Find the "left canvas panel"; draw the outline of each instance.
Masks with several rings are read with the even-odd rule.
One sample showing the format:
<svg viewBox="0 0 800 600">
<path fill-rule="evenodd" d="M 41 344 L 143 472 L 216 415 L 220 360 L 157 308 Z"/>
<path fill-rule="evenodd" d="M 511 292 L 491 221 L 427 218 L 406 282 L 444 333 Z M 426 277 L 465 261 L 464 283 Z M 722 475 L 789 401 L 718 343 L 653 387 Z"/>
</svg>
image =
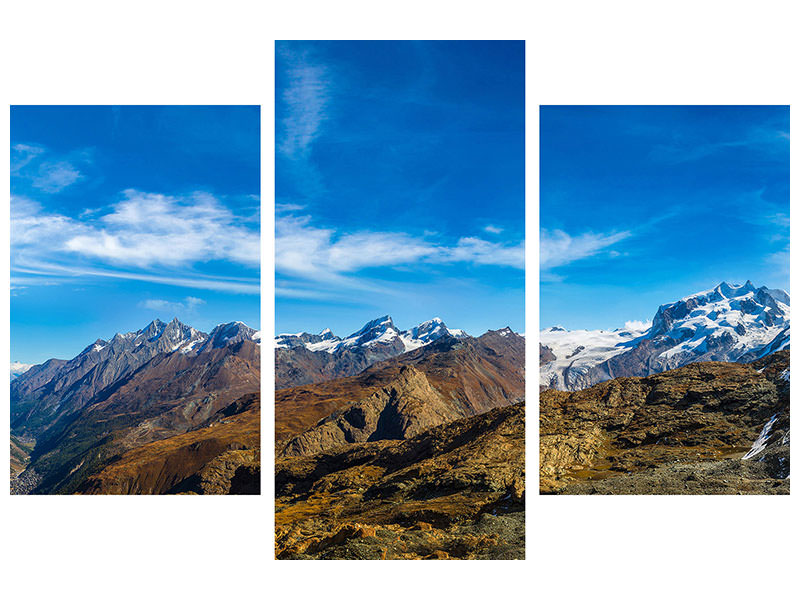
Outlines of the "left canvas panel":
<svg viewBox="0 0 800 600">
<path fill-rule="evenodd" d="M 256 494 L 260 492 L 260 114 L 259 106 L 11 106 L 11 300 L 10 487 L 13 494 Z"/>
</svg>

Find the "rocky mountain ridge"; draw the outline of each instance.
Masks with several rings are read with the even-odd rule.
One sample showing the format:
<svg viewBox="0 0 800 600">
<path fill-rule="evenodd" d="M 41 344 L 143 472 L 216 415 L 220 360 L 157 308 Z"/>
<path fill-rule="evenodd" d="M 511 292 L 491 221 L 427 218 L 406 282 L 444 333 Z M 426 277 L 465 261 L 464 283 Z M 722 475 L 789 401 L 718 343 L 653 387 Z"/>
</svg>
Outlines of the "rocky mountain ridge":
<svg viewBox="0 0 800 600">
<path fill-rule="evenodd" d="M 524 400 L 524 338 L 506 330 L 488 332 L 479 338 L 462 338 L 444 337 L 418 349 L 372 365 L 358 375 L 276 391 L 276 452 L 285 455 L 305 455 L 343 444 L 382 439 L 404 439 L 440 424 Z"/>
<path fill-rule="evenodd" d="M 789 296 L 784 291 L 755 286 L 748 280 L 744 285 L 733 285 L 723 282 L 714 288 L 659 307 L 650 326 L 631 327 L 609 331 L 568 331 L 559 327 L 552 327 L 540 332 L 540 387 L 567 390 L 577 390 L 617 377 L 646 376 L 694 362 L 707 361 L 733 361 L 748 362 L 789 346 L 790 336 L 790 319 Z"/>
<path fill-rule="evenodd" d="M 488 332 L 478 338 L 435 334 L 444 326 L 432 321 L 412 332 L 418 340 L 431 333 L 437 336 L 416 348 L 395 347 L 396 355 L 362 365 L 356 374 L 337 378 L 335 369 L 325 373 L 327 380 L 275 390 L 276 508 L 276 555 L 282 559 L 336 558 L 433 559 L 462 558 L 524 558 L 524 393 L 525 339 L 508 328 Z M 369 350 L 371 340 L 397 339 L 388 319 L 378 319 L 351 338 Z M 304 346 L 276 349 L 276 359 L 282 353 L 339 360 L 354 356 L 351 350 L 311 351 Z M 308 338 L 304 343 L 320 343 Z"/>
<path fill-rule="evenodd" d="M 328 329 L 316 335 L 306 333 L 284 334 L 276 338 L 275 363 L 276 390 L 352 376 L 362 372 L 373 364 L 405 354 L 430 345 L 441 339 L 465 339 L 471 337 L 461 330 L 448 328 L 440 318 L 434 318 L 404 332 L 397 328 L 389 315 L 368 322 L 359 330 L 343 339 L 337 337 Z M 514 332 L 507 328 L 501 331 Z"/>
<path fill-rule="evenodd" d="M 245 395 L 258 393 L 260 385 L 260 351 L 257 332 L 240 322 L 219 325 L 207 335 L 175 320 L 169 323 L 154 321 L 142 330 L 116 335 L 109 341 L 97 340 L 70 361 L 52 359 L 31 369 L 11 382 L 12 435 L 35 441 L 28 466 L 19 478 L 36 483 L 21 486 L 25 491 L 37 493 L 67 493 L 77 491 L 88 477 L 126 452 L 144 445 L 209 426 L 215 415 Z"/>
<path fill-rule="evenodd" d="M 444 336 L 450 336 L 458 338 L 467 336 L 461 329 L 449 329 L 440 318 L 436 317 L 405 331 L 398 329 L 389 315 L 384 315 L 368 322 L 360 329 L 344 338 L 337 337 L 327 328 L 317 335 L 304 332 L 296 334 L 281 334 L 275 337 L 276 348 L 291 348 L 302 346 L 313 352 L 327 352 L 332 354 L 340 350 L 369 347 L 391 347 L 397 354 L 418 348 Z"/>
<path fill-rule="evenodd" d="M 19 430 L 34 436 L 51 427 L 60 419 L 81 409 L 103 392 L 112 388 L 117 382 L 141 368 L 158 355 L 175 353 L 194 356 L 247 339 L 258 343 L 258 332 L 240 322 L 217 325 L 209 335 L 199 331 L 174 319 L 167 324 L 157 319 L 138 331 L 115 335 L 109 340 L 98 339 L 71 360 L 51 359 L 40 365 L 35 365 L 13 380 L 11 384 L 11 430 Z"/>
</svg>

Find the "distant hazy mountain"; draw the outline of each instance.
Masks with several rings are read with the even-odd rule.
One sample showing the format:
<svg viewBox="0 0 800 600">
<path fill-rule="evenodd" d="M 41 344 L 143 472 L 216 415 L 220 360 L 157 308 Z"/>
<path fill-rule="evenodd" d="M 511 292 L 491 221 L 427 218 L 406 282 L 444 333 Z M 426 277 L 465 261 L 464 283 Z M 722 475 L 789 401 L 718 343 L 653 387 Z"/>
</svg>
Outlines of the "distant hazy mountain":
<svg viewBox="0 0 800 600">
<path fill-rule="evenodd" d="M 582 389 L 608 379 L 625 376 L 645 376 L 700 361 L 748 362 L 789 346 L 790 332 L 790 297 L 785 291 L 755 286 L 749 280 L 743 285 L 733 285 L 723 282 L 711 290 L 697 293 L 659 307 L 649 327 L 616 329 L 612 331 L 568 331 L 559 327 L 552 327 L 540 332 L 540 386 L 564 390 Z"/>
</svg>

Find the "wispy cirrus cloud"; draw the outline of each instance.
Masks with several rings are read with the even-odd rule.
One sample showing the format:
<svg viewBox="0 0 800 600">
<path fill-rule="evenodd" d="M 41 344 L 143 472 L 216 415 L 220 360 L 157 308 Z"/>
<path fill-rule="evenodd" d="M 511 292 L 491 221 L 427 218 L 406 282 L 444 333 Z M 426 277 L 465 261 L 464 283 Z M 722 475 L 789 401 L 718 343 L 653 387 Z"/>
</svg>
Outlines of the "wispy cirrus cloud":
<svg viewBox="0 0 800 600">
<path fill-rule="evenodd" d="M 305 209 L 307 205 L 303 205 L 295 203 L 288 203 L 276 202 L 275 207 L 275 213 L 286 213 L 300 211 Z"/>
<path fill-rule="evenodd" d="M 244 225 L 232 211 L 208 193 L 197 193 L 181 198 L 126 189 L 119 201 L 101 214 L 97 212 L 84 213 L 84 218 L 75 218 L 45 210 L 37 203 L 21 197 L 12 197 L 11 239 L 13 263 L 12 271 L 57 277 L 96 276 L 169 283 L 180 286 L 254 293 L 258 293 L 257 279 L 238 280 L 193 274 L 194 267 L 213 261 L 227 261 L 248 268 L 257 268 L 260 257 L 260 237 L 258 231 Z"/>
<path fill-rule="evenodd" d="M 142 267 L 163 266 L 179 266 L 214 260 L 228 260 L 244 265 L 255 266 L 259 264 L 260 241 L 258 232 L 238 224 L 236 216 L 209 194 L 199 193 L 183 198 L 126 190 L 121 201 L 111 206 L 110 212 L 89 221 L 83 221 L 62 215 L 43 211 L 39 205 L 24 199 L 15 199 L 13 203 L 11 231 L 12 246 L 27 248 L 41 254 L 48 254 L 54 251 L 72 253 L 117 265 Z"/>
<path fill-rule="evenodd" d="M 203 299 L 191 296 L 187 296 L 183 301 L 171 301 L 151 298 L 140 302 L 139 307 L 159 312 L 183 313 L 192 312 L 196 307 L 206 303 Z"/>
<path fill-rule="evenodd" d="M 311 62 L 306 53 L 295 54 L 283 46 L 280 52 L 281 62 L 285 67 L 285 72 L 288 82 L 281 97 L 286 115 L 281 120 L 281 134 L 277 145 L 280 152 L 289 159 L 305 159 L 313 142 L 327 116 L 326 110 L 330 99 L 330 90 L 329 73 L 327 67 Z"/>
<path fill-rule="evenodd" d="M 764 263 L 771 272 L 778 276 L 785 277 L 789 277 L 790 261 L 790 249 L 788 243 L 784 248 L 776 252 L 766 255 L 764 259 Z"/>
<path fill-rule="evenodd" d="M 288 196 L 305 199 L 317 197 L 326 190 L 325 182 L 317 164 L 311 159 L 314 143 L 323 132 L 325 124 L 329 117 L 333 95 L 333 77 L 330 66 L 318 62 L 307 49 L 300 50 L 294 45 L 285 43 L 277 45 L 277 57 L 276 68 L 286 81 L 276 106 L 279 121 L 276 127 L 276 158 L 281 162 L 279 169 L 289 184 Z"/>
<path fill-rule="evenodd" d="M 63 246 L 66 250 L 118 264 L 148 267 L 155 265 L 176 266 L 213 260 L 228 260 L 250 266 L 258 265 L 260 257 L 260 239 L 257 231 L 240 226 L 233 212 L 207 193 L 196 193 L 187 198 L 179 198 L 130 190 L 126 190 L 122 201 L 112 206 L 112 211 L 99 219 L 86 233 L 70 237 Z"/>
<path fill-rule="evenodd" d="M 56 156 L 45 147 L 34 144 L 14 144 L 11 149 L 11 170 L 12 178 L 27 180 L 31 187 L 39 191 L 49 194 L 56 194 L 86 178 L 82 170 L 92 164 L 91 152 L 85 150 L 73 152 L 65 156 Z"/>
<path fill-rule="evenodd" d="M 45 147 L 34 144 L 24 144 L 20 143 L 12 145 L 11 150 L 10 165 L 10 169 L 12 176 L 17 174 L 38 157 L 45 152 Z"/>
<path fill-rule="evenodd" d="M 545 271 L 572 263 L 576 261 L 599 255 L 615 244 L 629 238 L 633 235 L 633 231 L 625 231 L 605 233 L 599 233 L 588 232 L 575 236 L 569 234 L 561 230 L 553 230 L 541 229 L 540 234 L 540 270 Z"/>
<path fill-rule="evenodd" d="M 763 227 L 771 234 L 783 234 L 788 235 L 790 224 L 789 206 L 785 199 L 773 202 L 766 199 L 766 189 L 762 188 L 754 191 L 742 194 L 731 202 L 731 206 L 742 221 Z"/>
<path fill-rule="evenodd" d="M 752 128 L 728 139 L 718 140 L 679 138 L 667 143 L 654 144 L 650 156 L 653 160 L 670 164 L 677 164 L 695 161 L 726 152 L 744 150 L 755 153 L 762 158 L 774 157 L 779 160 L 788 147 L 789 141 L 789 135 L 786 131 L 766 126 Z"/>
<path fill-rule="evenodd" d="M 503 228 L 493 225 L 489 224 L 484 227 L 484 231 L 494 234 L 501 234 L 504 230 Z"/>
<path fill-rule="evenodd" d="M 312 224 L 310 216 L 281 216 L 276 221 L 276 270 L 277 274 L 307 281 L 314 281 L 342 287 L 374 289 L 375 283 L 363 277 L 356 278 L 349 276 L 365 269 L 380 267 L 406 267 L 423 264 L 442 265 L 457 263 L 524 269 L 524 243 L 507 244 L 489 241 L 475 237 L 463 237 L 451 245 L 440 243 L 427 237 L 421 237 L 401 232 L 379 231 L 362 231 L 342 233 L 332 228 L 318 227 Z M 280 295 L 295 297 L 312 297 L 315 292 L 302 288 L 283 286 L 276 292 Z"/>
<path fill-rule="evenodd" d="M 164 274 L 97 268 L 85 265 L 65 265 L 52 262 L 39 262 L 26 260 L 21 264 L 12 265 L 12 282 L 18 279 L 13 273 L 20 273 L 38 276 L 24 279 L 30 285 L 54 285 L 78 278 L 94 277 L 148 282 L 187 288 L 213 290 L 241 294 L 251 294 L 256 295 L 260 293 L 260 284 L 258 278 L 230 277 L 218 277 L 206 275 L 184 275 L 173 273 Z"/>
</svg>

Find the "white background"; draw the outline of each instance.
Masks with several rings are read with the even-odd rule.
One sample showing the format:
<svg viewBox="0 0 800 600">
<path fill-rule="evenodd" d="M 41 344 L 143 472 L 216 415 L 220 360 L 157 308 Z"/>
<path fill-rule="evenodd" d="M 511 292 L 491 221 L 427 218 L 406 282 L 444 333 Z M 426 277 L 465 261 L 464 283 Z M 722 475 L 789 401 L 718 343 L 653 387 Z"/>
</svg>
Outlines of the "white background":
<svg viewBox="0 0 800 600">
<path fill-rule="evenodd" d="M 273 64 L 275 39 L 526 39 L 527 60 L 527 331 L 532 342 L 538 327 L 538 104 L 793 104 L 798 93 L 798 22 L 788 2 L 685 2 L 524 2 L 346 1 L 274 3 L 233 1 L 43 2 L 2 3 L 0 21 L 2 110 L 11 104 L 262 104 L 262 321 L 265 340 L 273 336 Z M 527 561 L 503 562 L 293 563 L 273 560 L 271 464 L 272 417 L 267 400 L 263 417 L 264 472 L 262 497 L 12 497 L 2 493 L 3 536 L 2 587 L 7 598 L 182 598 L 186 597 L 365 598 L 503 598 L 507 597 L 604 598 L 712 598 L 797 597 L 797 497 L 560 497 L 536 496 L 538 452 L 535 343 L 529 344 Z M 8 428 L 8 296 L 3 293 L 0 354 L 0 432 Z M 8 182 L 8 111 L 0 124 L 0 178 Z M 4 194 L 0 262 L 8 266 L 8 198 Z M 264 352 L 262 394 L 271 398 L 272 352 Z M 0 268 L 0 288 L 8 290 L 8 270 Z"/>
</svg>

